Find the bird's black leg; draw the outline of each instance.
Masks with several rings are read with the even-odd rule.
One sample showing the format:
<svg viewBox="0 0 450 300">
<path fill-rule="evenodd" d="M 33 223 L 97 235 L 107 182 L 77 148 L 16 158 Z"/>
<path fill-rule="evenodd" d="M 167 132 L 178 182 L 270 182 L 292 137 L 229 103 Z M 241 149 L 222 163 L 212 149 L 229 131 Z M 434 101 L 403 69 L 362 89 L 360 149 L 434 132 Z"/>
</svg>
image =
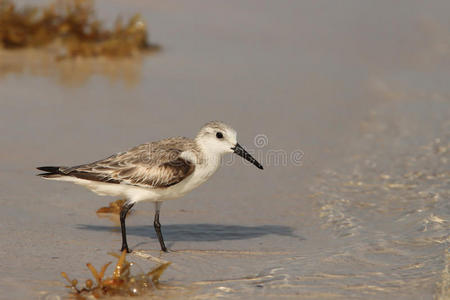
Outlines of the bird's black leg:
<svg viewBox="0 0 450 300">
<path fill-rule="evenodd" d="M 159 216 L 161 203 L 159 202 L 155 202 L 155 211 L 154 226 L 162 251 L 167 252 L 168 252 L 164 242 L 161 230 L 161 225 L 159 221 Z"/>
<path fill-rule="evenodd" d="M 120 218 L 122 237 L 122 246 L 121 251 L 126 250 L 128 254 L 129 253 L 131 252 L 128 247 L 127 242 L 126 234 L 125 219 L 127 214 L 129 210 L 133 207 L 134 203 L 125 203 L 122 207 L 120 213 Z"/>
</svg>

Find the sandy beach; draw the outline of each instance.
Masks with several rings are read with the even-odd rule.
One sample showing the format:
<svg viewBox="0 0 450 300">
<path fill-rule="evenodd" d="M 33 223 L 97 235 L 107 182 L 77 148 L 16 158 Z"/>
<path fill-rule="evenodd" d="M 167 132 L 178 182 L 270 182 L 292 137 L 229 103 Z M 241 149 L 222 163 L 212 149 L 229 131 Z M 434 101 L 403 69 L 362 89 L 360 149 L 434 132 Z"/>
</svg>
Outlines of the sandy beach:
<svg viewBox="0 0 450 300">
<path fill-rule="evenodd" d="M 95 195 L 82 187 L 39 179 L 35 167 L 45 165 L 75 165 L 94 161 L 139 144 L 172 136 L 194 137 L 201 125 L 211 120 L 223 120 L 237 129 L 239 143 L 251 151 L 264 166 L 263 172 L 237 158 L 225 157 L 223 167 L 205 184 L 183 198 L 163 203 L 160 222 L 170 253 L 161 253 L 153 228 L 153 204 L 139 202 L 127 221 L 129 246 L 135 251 L 127 257 L 145 271 L 157 265 L 155 259 L 173 262 L 160 279 L 169 288 L 158 291 L 156 297 L 204 299 L 218 298 L 255 299 L 449 299 L 450 165 L 450 2 L 446 1 L 240 1 L 172 1 L 104 0 L 95 2 L 99 18 L 111 21 L 119 14 L 127 17 L 138 11 L 149 26 L 151 40 L 162 46 L 160 53 L 126 60 L 89 59 L 55 62 L 36 50 L 0 51 L 0 205 L 0 267 L 0 299 L 62 299 L 68 292 L 59 273 L 63 271 L 80 280 L 90 277 L 87 261 L 99 266 L 109 261 L 107 252 L 120 252 L 120 228 L 108 218 L 98 218 L 95 210 L 117 199 Z"/>
</svg>

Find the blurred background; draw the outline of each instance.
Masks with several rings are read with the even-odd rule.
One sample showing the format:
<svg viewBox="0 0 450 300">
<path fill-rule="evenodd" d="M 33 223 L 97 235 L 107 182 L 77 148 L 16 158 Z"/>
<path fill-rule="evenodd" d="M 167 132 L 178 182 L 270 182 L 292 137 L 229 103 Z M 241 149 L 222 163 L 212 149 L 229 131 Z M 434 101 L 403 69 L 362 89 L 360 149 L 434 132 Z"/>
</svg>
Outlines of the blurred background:
<svg viewBox="0 0 450 300">
<path fill-rule="evenodd" d="M 101 197 L 79 187 L 64 183 L 46 182 L 34 176 L 36 165 L 74 165 L 97 160 L 141 143 L 171 136 L 194 137 L 201 125 L 211 120 L 222 120 L 237 130 L 240 144 L 257 154 L 265 168 L 263 172 L 238 160 L 223 168 L 208 182 L 182 199 L 164 203 L 161 216 L 162 230 L 170 248 L 178 251 L 160 255 L 152 225 L 153 205 L 140 202 L 129 221 L 129 247 L 161 257 L 173 263 L 161 279 L 170 284 L 183 287 L 175 297 L 287 298 L 340 299 L 449 299 L 448 253 L 450 212 L 449 194 L 450 174 L 450 2 L 445 0 L 421 1 L 255 1 L 184 1 L 99 0 L 91 2 L 96 16 L 106 28 L 114 28 L 117 16 L 121 16 L 124 24 L 138 12 L 150 45 L 156 45 L 152 52 L 136 50 L 119 57 L 70 55 L 56 47 L 3 47 L 0 51 L 0 170 L 1 232 L 0 263 L 3 273 L 0 277 L 1 299 L 21 299 L 62 295 L 66 293 L 60 274 L 62 270 L 76 277 L 87 278 L 86 261 L 106 263 L 105 253 L 118 250 L 120 236 L 114 223 L 96 217 L 95 210 L 116 199 Z M 18 10 L 27 5 L 48 6 L 49 1 L 14 1 Z M 132 258 L 145 268 L 153 263 L 132 254 Z M 293 161 L 292 153 L 301 153 L 301 161 Z M 263 145 L 255 143 L 258 135 L 265 138 Z"/>
</svg>

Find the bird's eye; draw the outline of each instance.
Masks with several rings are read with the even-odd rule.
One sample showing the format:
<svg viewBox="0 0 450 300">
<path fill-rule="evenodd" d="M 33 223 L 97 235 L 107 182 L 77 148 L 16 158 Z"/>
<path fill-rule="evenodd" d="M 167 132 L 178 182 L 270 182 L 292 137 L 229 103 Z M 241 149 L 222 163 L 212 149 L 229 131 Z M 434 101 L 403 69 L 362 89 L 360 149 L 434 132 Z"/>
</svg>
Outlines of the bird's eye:
<svg viewBox="0 0 450 300">
<path fill-rule="evenodd" d="M 216 135 L 217 138 L 219 139 L 223 139 L 223 134 L 221 132 L 217 132 Z"/>
</svg>

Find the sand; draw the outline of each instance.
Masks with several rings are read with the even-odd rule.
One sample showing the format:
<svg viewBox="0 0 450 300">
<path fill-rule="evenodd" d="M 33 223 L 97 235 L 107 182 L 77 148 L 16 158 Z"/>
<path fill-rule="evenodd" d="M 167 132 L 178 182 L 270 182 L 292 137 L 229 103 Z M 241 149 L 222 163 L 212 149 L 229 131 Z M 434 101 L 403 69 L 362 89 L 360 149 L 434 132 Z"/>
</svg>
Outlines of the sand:
<svg viewBox="0 0 450 300">
<path fill-rule="evenodd" d="M 231 156 L 211 180 L 182 199 L 165 202 L 161 214 L 162 230 L 171 253 L 161 253 L 152 226 L 153 204 L 140 202 L 128 222 L 128 243 L 135 252 L 128 257 L 145 270 L 158 264 L 147 255 L 173 263 L 160 280 L 178 289 L 160 292 L 160 296 L 202 298 L 222 297 L 261 299 L 297 298 L 334 299 L 427 299 L 448 297 L 448 233 L 450 218 L 449 191 L 450 49 L 449 1 L 377 1 L 372 3 L 356 1 L 197 1 L 183 2 L 167 1 L 107 0 L 96 2 L 101 17 L 112 21 L 117 14 L 128 16 L 139 10 L 148 23 L 152 40 L 164 48 L 159 54 L 125 61 L 79 60 L 57 64 L 38 51 L 2 52 L 0 95 L 0 195 L 1 253 L 0 299 L 22 299 L 59 297 L 67 294 L 60 271 L 79 279 L 90 277 L 85 262 L 99 266 L 108 261 L 107 253 L 120 250 L 120 235 L 115 224 L 106 218 L 98 218 L 94 211 L 116 199 L 98 196 L 69 183 L 49 182 L 36 177 L 36 165 L 73 165 L 93 161 L 138 144 L 170 136 L 193 136 L 204 122 L 219 119 L 231 124 L 238 132 L 239 143 L 254 153 L 265 167 L 263 172 Z"/>
</svg>

